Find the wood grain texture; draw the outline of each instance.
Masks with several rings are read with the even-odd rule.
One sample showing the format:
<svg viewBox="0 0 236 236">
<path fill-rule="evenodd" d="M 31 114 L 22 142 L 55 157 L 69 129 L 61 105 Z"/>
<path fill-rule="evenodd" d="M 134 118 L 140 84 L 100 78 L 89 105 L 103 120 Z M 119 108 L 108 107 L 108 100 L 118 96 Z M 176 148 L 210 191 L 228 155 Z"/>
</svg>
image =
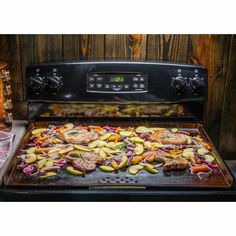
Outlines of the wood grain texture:
<svg viewBox="0 0 236 236">
<path fill-rule="evenodd" d="M 60 35 L 21 35 L 20 37 L 21 43 L 21 47 L 22 65 L 26 65 L 32 63 L 38 63 L 54 61 L 61 61 L 62 57 L 62 36 Z"/>
<path fill-rule="evenodd" d="M 167 61 L 176 62 L 185 62 L 187 61 L 188 49 L 188 44 L 189 36 L 187 35 L 148 35 L 147 38 L 147 60 Z"/>
<path fill-rule="evenodd" d="M 223 103 L 225 88 L 227 69 L 228 58 L 230 45 L 231 35 L 191 35 L 189 43 L 189 53 L 188 58 L 190 63 L 195 64 L 200 64 L 206 66 L 208 69 L 208 100 L 205 107 L 204 116 L 204 124 L 214 144 L 217 146 L 218 142 L 219 134 L 221 123 L 221 118 Z"/>
<path fill-rule="evenodd" d="M 89 56 L 90 46 L 90 39 L 89 35 L 80 35 L 79 39 L 80 39 L 79 55 L 80 55 L 81 60 L 88 60 Z"/>
<path fill-rule="evenodd" d="M 122 60 L 127 59 L 128 55 L 127 48 L 127 35 L 105 35 L 105 59 L 118 59 Z"/>
<path fill-rule="evenodd" d="M 80 45 L 80 35 L 63 35 L 62 37 L 63 45 L 62 54 L 63 60 L 67 61 L 76 60 L 80 60 L 80 55 L 79 51 Z"/>
<path fill-rule="evenodd" d="M 100 60 L 104 59 L 104 53 L 105 55 L 104 46 L 105 44 L 104 39 L 105 35 L 64 35 L 63 38 L 63 59 L 66 60 Z"/>
<path fill-rule="evenodd" d="M 142 34 L 126 35 L 122 34 L 124 35 L 106 35 L 105 38 L 105 58 L 108 59 L 133 60 L 145 60 L 146 58 L 146 50 L 147 36 Z"/>
<path fill-rule="evenodd" d="M 131 35 L 127 35 L 127 59 L 134 60 L 145 60 L 146 58 L 146 49 L 147 39 L 147 35 L 137 34 L 133 34 Z"/>
<path fill-rule="evenodd" d="M 103 35 L 90 35 L 89 49 L 89 60 L 104 60 L 105 52 L 105 36 Z"/>
<path fill-rule="evenodd" d="M 219 150 L 223 157 L 229 159 L 236 159 L 236 54 L 235 56 L 236 48 L 236 37 L 234 34 L 232 37 L 229 57 L 228 66 L 227 78 L 226 83 L 226 87 L 224 95 L 224 103 L 223 107 L 222 118 L 219 142 Z"/>
</svg>

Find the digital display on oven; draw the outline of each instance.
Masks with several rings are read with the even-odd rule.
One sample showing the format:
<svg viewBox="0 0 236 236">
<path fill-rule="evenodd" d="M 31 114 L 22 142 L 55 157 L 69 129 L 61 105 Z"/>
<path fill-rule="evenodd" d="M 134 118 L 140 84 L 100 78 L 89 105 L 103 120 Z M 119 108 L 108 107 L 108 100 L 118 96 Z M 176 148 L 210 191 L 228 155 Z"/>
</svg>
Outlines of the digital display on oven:
<svg viewBox="0 0 236 236">
<path fill-rule="evenodd" d="M 125 78 L 122 76 L 118 76 L 120 75 L 116 76 L 115 76 L 110 79 L 110 82 L 117 83 L 121 83 L 125 82 Z"/>
<path fill-rule="evenodd" d="M 141 93 L 148 92 L 148 83 L 147 74 L 138 72 L 136 73 L 121 73 L 123 72 L 105 73 L 92 72 L 87 74 L 87 92 L 102 93 Z"/>
</svg>

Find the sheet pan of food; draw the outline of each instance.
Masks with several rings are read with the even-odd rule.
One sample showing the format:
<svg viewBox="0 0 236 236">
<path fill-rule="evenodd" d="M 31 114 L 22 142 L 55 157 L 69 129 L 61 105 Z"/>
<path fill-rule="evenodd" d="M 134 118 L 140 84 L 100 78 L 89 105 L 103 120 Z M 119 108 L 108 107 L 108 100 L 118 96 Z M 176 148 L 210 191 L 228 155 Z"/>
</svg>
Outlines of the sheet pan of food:
<svg viewBox="0 0 236 236">
<path fill-rule="evenodd" d="M 200 124 L 180 124 L 128 123 L 114 122 L 109 124 L 69 123 L 65 124 L 57 123 L 36 122 L 30 124 L 29 128 L 4 177 L 4 181 L 7 186 L 49 187 L 53 186 L 62 187 L 69 186 L 73 187 L 114 186 L 120 187 L 124 186 L 156 187 L 199 188 L 230 188 L 233 180 L 229 172 Z"/>
</svg>

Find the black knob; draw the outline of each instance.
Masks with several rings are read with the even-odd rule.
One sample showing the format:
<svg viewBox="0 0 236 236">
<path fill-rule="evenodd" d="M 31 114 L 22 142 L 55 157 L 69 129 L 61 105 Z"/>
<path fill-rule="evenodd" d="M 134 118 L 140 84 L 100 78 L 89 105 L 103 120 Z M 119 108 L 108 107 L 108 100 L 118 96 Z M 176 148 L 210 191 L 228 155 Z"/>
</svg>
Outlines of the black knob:
<svg viewBox="0 0 236 236">
<path fill-rule="evenodd" d="M 203 80 L 202 79 L 198 77 L 193 77 L 195 78 L 190 79 L 190 86 L 193 92 L 196 93 L 200 93 L 202 90 L 204 86 Z"/>
<path fill-rule="evenodd" d="M 44 78 L 43 78 L 39 76 L 33 76 L 29 78 L 29 85 L 32 90 L 36 92 L 39 92 L 44 88 L 45 84 Z"/>
<path fill-rule="evenodd" d="M 51 76 L 48 76 L 47 78 L 47 82 L 48 88 L 50 91 L 55 92 L 59 90 L 62 84 L 62 82 L 61 78 L 55 75 Z"/>
<path fill-rule="evenodd" d="M 185 78 L 181 76 L 176 76 L 178 77 L 173 78 L 172 83 L 173 88 L 175 89 L 178 94 L 184 93 L 186 88 L 187 83 L 186 82 Z"/>
</svg>

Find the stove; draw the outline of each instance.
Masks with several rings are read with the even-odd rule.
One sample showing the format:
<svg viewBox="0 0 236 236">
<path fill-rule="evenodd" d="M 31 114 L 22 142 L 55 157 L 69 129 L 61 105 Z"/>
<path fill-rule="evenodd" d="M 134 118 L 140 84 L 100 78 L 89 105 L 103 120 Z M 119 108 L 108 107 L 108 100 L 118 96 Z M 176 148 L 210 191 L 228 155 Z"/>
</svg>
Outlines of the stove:
<svg viewBox="0 0 236 236">
<path fill-rule="evenodd" d="M 25 88 L 28 105 L 28 118 L 29 124 L 28 129 L 15 155 L 12 159 L 4 178 L 4 182 L 7 188 L 17 187 L 40 188 L 60 188 L 117 189 L 141 189 L 164 188 L 187 188 L 191 189 L 212 188 L 221 188 L 228 189 L 232 186 L 233 178 L 217 152 L 204 129 L 202 124 L 204 108 L 204 104 L 207 100 L 208 82 L 207 69 L 201 66 L 182 64 L 151 62 L 109 61 L 73 62 L 54 63 L 31 65 L 26 68 Z M 121 129 L 129 129 L 132 134 L 141 135 L 133 131 L 139 127 L 145 127 L 155 133 L 159 130 L 167 129 L 167 131 L 175 133 L 178 129 L 182 135 L 190 134 L 205 141 L 214 157 L 217 170 L 209 177 L 200 179 L 190 173 L 189 169 L 173 170 L 166 172 L 160 169 L 157 175 L 142 170 L 137 175 L 133 175 L 128 171 L 115 171 L 111 173 L 103 172 L 98 168 L 93 172 L 82 177 L 74 176 L 62 171 L 55 177 L 47 178 L 43 180 L 36 177 L 29 178 L 23 175 L 18 169 L 19 161 L 17 157 L 21 154 L 21 150 L 26 148 L 31 138 L 32 131 L 39 128 L 60 127 L 70 121 L 77 127 L 114 127 Z M 194 142 L 187 145 L 178 145 L 171 149 L 195 149 Z M 161 149 L 166 149 L 159 146 L 154 151 Z M 192 162 L 193 166 L 198 166 L 198 163 Z M 140 163 L 146 168 L 147 164 Z M 142 145 L 146 148 L 144 140 Z"/>
</svg>

